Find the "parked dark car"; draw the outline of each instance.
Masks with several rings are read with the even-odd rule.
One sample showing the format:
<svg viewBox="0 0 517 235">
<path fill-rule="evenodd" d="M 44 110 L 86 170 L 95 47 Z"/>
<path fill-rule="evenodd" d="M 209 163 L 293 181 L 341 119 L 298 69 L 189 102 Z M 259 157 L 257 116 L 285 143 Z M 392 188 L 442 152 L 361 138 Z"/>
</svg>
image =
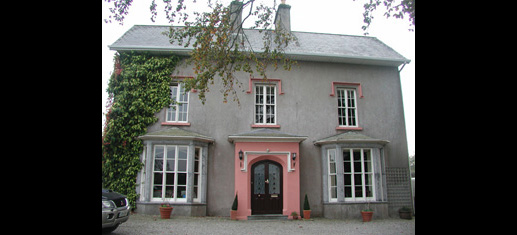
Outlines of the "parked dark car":
<svg viewBox="0 0 517 235">
<path fill-rule="evenodd" d="M 113 231 L 122 223 L 126 222 L 129 218 L 130 206 L 128 202 L 127 197 L 111 190 L 102 189 L 102 233 L 109 233 Z"/>
</svg>

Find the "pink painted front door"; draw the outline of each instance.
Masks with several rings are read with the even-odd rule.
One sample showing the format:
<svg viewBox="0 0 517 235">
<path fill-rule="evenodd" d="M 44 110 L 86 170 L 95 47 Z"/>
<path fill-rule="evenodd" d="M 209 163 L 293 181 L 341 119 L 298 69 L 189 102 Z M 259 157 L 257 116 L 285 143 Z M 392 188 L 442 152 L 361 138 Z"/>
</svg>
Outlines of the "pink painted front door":
<svg viewBox="0 0 517 235">
<path fill-rule="evenodd" d="M 274 161 L 266 160 L 253 164 L 251 172 L 251 204 L 252 214 L 282 214 L 283 205 L 282 184 L 282 166 Z"/>
</svg>

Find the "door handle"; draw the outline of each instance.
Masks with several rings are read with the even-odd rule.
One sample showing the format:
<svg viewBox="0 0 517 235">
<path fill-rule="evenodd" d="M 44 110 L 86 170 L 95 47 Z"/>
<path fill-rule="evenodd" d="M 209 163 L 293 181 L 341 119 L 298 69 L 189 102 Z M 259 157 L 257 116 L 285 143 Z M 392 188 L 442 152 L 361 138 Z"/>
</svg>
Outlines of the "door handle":
<svg viewBox="0 0 517 235">
<path fill-rule="evenodd" d="M 267 184 L 269 184 L 269 180 L 267 178 L 265 182 Z"/>
</svg>

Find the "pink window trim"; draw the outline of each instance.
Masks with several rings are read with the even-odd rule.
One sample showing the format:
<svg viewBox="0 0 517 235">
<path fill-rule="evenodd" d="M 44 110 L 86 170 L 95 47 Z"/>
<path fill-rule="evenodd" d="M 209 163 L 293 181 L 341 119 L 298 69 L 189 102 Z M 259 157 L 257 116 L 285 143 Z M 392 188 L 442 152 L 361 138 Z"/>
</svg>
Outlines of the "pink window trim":
<svg viewBox="0 0 517 235">
<path fill-rule="evenodd" d="M 254 124 L 250 126 L 253 128 L 280 128 L 280 125 L 258 125 Z"/>
<path fill-rule="evenodd" d="M 336 126 L 336 130 L 363 130 L 363 128 L 361 127 L 342 127 L 338 126 L 337 128 Z"/>
<path fill-rule="evenodd" d="M 265 81 L 264 79 L 260 78 L 252 78 L 250 75 L 249 82 L 249 90 L 245 92 L 248 94 L 251 94 L 252 92 L 252 90 L 253 82 L 264 81 Z M 274 82 L 278 82 L 278 93 L 279 95 L 283 95 L 284 93 L 282 91 L 282 83 L 281 79 L 273 79 L 271 78 L 266 80 L 269 82 L 270 81 Z"/>
<path fill-rule="evenodd" d="M 360 83 L 341 82 L 340 82 L 332 82 L 331 91 L 330 97 L 331 96 L 335 96 L 335 85 L 343 85 L 354 86 L 358 86 L 358 90 L 360 98 L 362 98 L 364 97 L 362 92 L 362 88 Z"/>
</svg>

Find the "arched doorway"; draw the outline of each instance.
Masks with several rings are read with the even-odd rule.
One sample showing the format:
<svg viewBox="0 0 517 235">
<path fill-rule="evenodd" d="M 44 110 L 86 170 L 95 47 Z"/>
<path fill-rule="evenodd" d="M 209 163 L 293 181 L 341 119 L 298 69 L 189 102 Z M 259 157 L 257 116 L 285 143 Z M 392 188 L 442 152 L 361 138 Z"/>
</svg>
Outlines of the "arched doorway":
<svg viewBox="0 0 517 235">
<path fill-rule="evenodd" d="M 282 214 L 283 205 L 282 178 L 282 167 L 280 164 L 270 160 L 263 160 L 265 161 L 260 161 L 252 165 L 251 170 L 251 203 L 252 215 L 261 214 Z"/>
</svg>

